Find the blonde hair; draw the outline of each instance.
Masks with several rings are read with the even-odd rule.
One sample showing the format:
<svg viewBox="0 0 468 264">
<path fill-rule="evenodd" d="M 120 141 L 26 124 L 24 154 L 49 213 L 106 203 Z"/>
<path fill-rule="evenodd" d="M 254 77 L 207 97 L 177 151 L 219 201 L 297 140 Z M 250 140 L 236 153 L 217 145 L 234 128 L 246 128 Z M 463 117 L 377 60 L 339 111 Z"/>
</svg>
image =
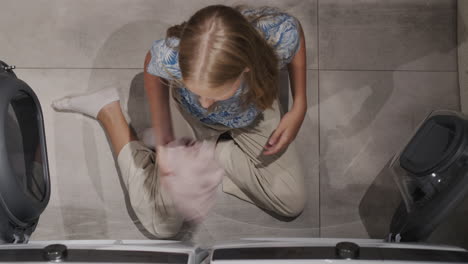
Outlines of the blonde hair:
<svg viewBox="0 0 468 264">
<path fill-rule="evenodd" d="M 247 67 L 251 71 L 243 72 L 246 84 L 249 88 L 243 96 L 243 104 L 253 103 L 260 109 L 264 110 L 271 107 L 277 96 L 278 90 L 277 86 L 279 73 L 278 64 L 278 59 L 275 52 L 262 35 L 252 24 L 262 16 L 255 15 L 244 17 L 240 11 L 248 7 L 244 6 L 230 7 L 222 5 L 212 5 L 199 10 L 187 22 L 168 28 L 166 35 L 166 41 L 173 36 L 180 39 L 178 48 L 179 56 L 179 64 L 183 80 L 199 80 L 206 84 L 209 89 L 221 86 L 227 82 L 236 80 Z M 183 85 L 177 78 L 173 78 L 176 83 Z"/>
</svg>

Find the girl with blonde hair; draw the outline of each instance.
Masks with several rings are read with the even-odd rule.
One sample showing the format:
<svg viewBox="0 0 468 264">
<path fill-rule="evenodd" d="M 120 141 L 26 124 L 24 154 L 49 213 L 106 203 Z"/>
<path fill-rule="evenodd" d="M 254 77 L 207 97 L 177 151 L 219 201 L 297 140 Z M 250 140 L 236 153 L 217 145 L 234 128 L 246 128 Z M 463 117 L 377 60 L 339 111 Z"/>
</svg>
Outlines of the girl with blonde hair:
<svg viewBox="0 0 468 264">
<path fill-rule="evenodd" d="M 216 144 L 215 153 L 216 159 L 226 174 L 222 183 L 223 191 L 281 216 L 294 217 L 302 212 L 305 202 L 304 177 L 293 142 L 301 126 L 307 110 L 306 91 L 306 50 L 303 32 L 299 22 L 295 17 L 271 7 L 256 8 L 213 5 L 198 10 L 188 21 L 168 29 L 165 38 L 154 42 L 145 59 L 144 68 L 144 84 L 149 102 L 156 143 L 156 152 L 137 140 L 130 130 L 120 107 L 118 94 L 115 89 L 107 89 L 91 94 L 64 98 L 53 103 L 54 109 L 81 112 L 99 120 L 109 136 L 135 213 L 148 231 L 160 238 L 170 238 L 178 233 L 184 220 L 176 209 L 168 191 L 161 187 L 160 180 L 166 173 L 157 162 L 165 146 L 175 140 L 171 120 L 169 101 L 172 96 L 182 115 L 192 128 L 197 140 L 207 140 Z M 278 101 L 278 75 L 281 68 L 287 68 L 294 100 L 291 109 L 281 117 Z"/>
</svg>

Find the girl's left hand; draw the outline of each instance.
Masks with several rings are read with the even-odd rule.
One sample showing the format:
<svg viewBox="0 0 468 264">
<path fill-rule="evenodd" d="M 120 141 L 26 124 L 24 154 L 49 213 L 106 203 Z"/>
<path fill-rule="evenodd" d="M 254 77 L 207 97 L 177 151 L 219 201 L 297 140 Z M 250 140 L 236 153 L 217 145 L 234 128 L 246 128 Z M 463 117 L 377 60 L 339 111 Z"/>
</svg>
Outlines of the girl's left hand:
<svg viewBox="0 0 468 264">
<path fill-rule="evenodd" d="M 272 155 L 277 153 L 284 149 L 286 149 L 291 142 L 295 139 L 304 119 L 306 111 L 292 109 L 284 115 L 275 131 L 273 133 L 265 147 L 266 150 L 262 153 L 265 155 Z"/>
</svg>

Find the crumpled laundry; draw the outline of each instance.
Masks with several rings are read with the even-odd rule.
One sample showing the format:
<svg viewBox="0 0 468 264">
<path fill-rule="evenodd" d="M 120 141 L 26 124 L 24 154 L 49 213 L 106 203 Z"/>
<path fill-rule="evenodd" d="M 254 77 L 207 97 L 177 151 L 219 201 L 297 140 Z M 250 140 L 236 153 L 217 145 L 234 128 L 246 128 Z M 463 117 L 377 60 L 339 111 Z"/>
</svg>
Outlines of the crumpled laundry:
<svg viewBox="0 0 468 264">
<path fill-rule="evenodd" d="M 166 188 L 169 192 L 177 209 L 187 221 L 200 222 L 208 213 L 214 204 L 216 196 L 216 191 L 224 176 L 225 172 L 217 162 L 215 158 L 215 143 L 207 141 L 196 141 L 184 138 L 176 140 L 163 147 L 158 148 L 158 162 L 161 171 L 165 172 L 161 177 L 161 187 Z"/>
</svg>

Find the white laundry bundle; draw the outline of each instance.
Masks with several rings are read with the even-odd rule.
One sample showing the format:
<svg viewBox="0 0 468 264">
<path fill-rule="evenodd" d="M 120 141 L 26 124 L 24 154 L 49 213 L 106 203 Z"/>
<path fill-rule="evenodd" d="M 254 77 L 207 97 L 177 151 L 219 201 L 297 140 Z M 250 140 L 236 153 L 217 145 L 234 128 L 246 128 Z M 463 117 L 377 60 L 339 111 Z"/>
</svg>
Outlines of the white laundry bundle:
<svg viewBox="0 0 468 264">
<path fill-rule="evenodd" d="M 224 170 L 220 167 L 215 158 L 215 143 L 206 141 L 195 141 L 187 139 L 180 139 L 170 143 L 162 148 L 158 148 L 158 162 L 161 170 L 168 173 L 161 175 L 161 187 L 167 189 L 170 193 L 176 207 L 185 218 L 186 220 L 198 222 L 202 220 L 207 214 L 215 202 L 216 191 L 224 176 Z"/>
</svg>

